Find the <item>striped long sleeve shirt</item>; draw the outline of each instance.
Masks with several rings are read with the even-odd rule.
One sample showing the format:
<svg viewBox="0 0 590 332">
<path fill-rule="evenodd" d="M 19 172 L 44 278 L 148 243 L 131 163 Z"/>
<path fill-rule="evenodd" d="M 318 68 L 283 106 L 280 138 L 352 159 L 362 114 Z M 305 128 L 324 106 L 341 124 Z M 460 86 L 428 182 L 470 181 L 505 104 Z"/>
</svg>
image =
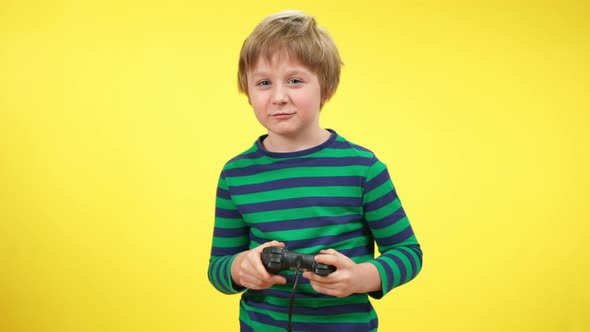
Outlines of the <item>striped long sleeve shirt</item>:
<svg viewBox="0 0 590 332">
<path fill-rule="evenodd" d="M 302 151 L 286 153 L 271 153 L 262 147 L 263 136 L 249 149 L 226 163 L 219 178 L 216 201 L 215 223 L 208 273 L 209 280 L 216 289 L 228 295 L 243 292 L 240 303 L 240 325 L 242 331 L 284 331 L 287 325 L 289 298 L 294 277 L 294 271 L 280 271 L 287 279 L 287 285 L 276 285 L 264 290 L 248 290 L 233 284 L 231 276 L 231 265 L 237 254 L 273 240 L 284 242 L 287 250 L 313 255 L 323 249 L 334 248 L 357 263 L 368 262 L 374 264 L 381 276 L 382 290 L 366 294 L 354 294 L 340 299 L 314 291 L 306 278 L 299 278 L 296 290 L 292 327 L 296 331 L 376 331 L 378 324 L 377 315 L 368 298 L 380 298 L 393 289 L 413 279 L 422 268 L 422 251 L 394 188 L 386 166 L 370 151 L 347 140 L 332 130 L 330 139 L 318 146 Z M 375 243 L 380 254 L 375 258 Z"/>
</svg>

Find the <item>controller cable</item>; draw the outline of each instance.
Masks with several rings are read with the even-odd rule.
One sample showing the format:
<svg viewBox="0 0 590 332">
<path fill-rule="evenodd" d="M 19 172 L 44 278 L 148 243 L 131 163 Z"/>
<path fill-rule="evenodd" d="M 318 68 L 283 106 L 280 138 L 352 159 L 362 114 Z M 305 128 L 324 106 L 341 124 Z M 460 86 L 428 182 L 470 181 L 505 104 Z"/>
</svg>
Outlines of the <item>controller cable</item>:
<svg viewBox="0 0 590 332">
<path fill-rule="evenodd" d="M 290 296 L 288 314 L 288 327 L 287 331 L 290 332 L 292 331 L 291 322 L 292 324 L 292 317 L 294 301 L 296 287 L 297 285 L 300 269 L 301 264 L 303 259 L 302 256 L 298 255 L 296 259 L 296 263 L 295 276 L 292 291 Z"/>
</svg>

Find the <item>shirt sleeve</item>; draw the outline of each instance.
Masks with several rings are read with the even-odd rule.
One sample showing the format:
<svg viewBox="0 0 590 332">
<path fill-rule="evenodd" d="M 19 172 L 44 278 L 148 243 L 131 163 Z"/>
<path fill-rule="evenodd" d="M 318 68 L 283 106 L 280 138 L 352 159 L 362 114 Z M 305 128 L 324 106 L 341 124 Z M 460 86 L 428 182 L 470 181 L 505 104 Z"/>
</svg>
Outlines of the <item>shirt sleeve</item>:
<svg viewBox="0 0 590 332">
<path fill-rule="evenodd" d="M 218 184 L 216 197 L 215 220 L 213 235 L 211 252 L 208 270 L 208 276 L 209 280 L 214 287 L 221 292 L 227 294 L 236 294 L 246 289 L 233 283 L 231 275 L 231 265 L 236 256 L 243 251 L 248 250 L 249 246 L 249 228 L 243 219 L 241 215 L 232 201 L 228 186 L 222 172 Z"/>
<path fill-rule="evenodd" d="M 379 291 L 368 293 L 371 297 L 379 299 L 393 289 L 413 279 L 420 272 L 422 265 L 422 251 L 391 180 L 389 173 L 385 164 L 375 158 L 369 169 L 364 186 L 363 205 L 365 218 L 370 228 L 378 248 L 380 256 L 368 262 L 375 265 L 379 272 L 383 288 Z"/>
</svg>

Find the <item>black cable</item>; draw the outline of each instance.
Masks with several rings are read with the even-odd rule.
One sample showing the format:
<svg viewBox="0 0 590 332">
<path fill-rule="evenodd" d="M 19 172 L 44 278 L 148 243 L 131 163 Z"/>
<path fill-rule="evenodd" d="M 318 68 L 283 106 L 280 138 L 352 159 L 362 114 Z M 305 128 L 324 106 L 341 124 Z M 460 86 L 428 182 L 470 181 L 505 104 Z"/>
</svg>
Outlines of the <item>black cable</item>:
<svg viewBox="0 0 590 332">
<path fill-rule="evenodd" d="M 297 263 L 295 271 L 295 277 L 291 294 L 290 296 L 288 314 L 288 327 L 287 331 L 290 332 L 292 331 L 291 322 L 292 324 L 292 317 L 294 301 L 296 287 L 297 285 L 300 269 L 300 268 L 302 261 L 302 256 L 297 256 L 296 261 Z"/>
</svg>

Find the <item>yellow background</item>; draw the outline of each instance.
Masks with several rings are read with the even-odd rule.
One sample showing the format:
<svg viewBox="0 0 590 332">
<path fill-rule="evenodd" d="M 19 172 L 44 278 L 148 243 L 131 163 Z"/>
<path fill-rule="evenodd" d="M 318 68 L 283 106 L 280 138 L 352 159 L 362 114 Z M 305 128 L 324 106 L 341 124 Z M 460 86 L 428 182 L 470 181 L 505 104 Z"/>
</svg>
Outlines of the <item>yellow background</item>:
<svg viewBox="0 0 590 332">
<path fill-rule="evenodd" d="M 590 12 L 585 1 L 520 2 L 424 1 L 213 1 L 203 5 L 196 1 L 0 1 L 0 332 L 50 331 L 237 331 L 238 296 L 220 295 L 208 282 L 206 274 L 212 229 L 217 176 L 224 162 L 248 147 L 263 131 L 236 86 L 237 57 L 243 39 L 265 15 L 287 8 L 300 8 L 315 16 L 333 35 L 345 63 L 340 88 L 322 112 L 322 126 L 336 129 L 342 136 L 373 150 L 387 165 L 424 250 L 424 269 L 415 280 L 376 302 L 382 331 L 588 331 L 590 324 L 588 223 L 590 72 Z"/>
</svg>

